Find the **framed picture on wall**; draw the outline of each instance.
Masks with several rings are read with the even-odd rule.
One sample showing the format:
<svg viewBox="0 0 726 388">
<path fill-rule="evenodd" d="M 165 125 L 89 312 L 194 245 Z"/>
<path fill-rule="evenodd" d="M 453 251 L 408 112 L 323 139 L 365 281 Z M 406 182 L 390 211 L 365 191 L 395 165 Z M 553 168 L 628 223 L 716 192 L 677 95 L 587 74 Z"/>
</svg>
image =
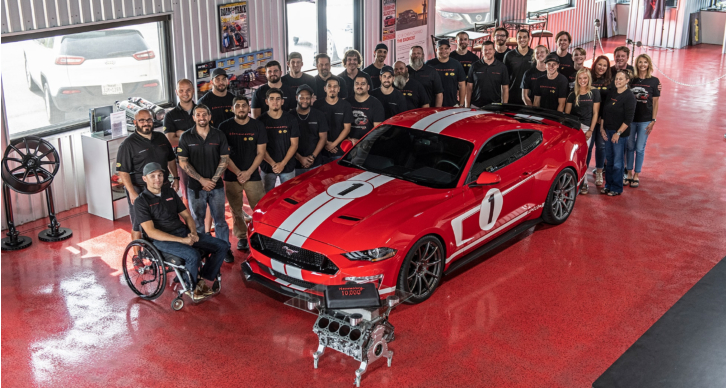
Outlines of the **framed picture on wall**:
<svg viewBox="0 0 726 388">
<path fill-rule="evenodd" d="M 220 42 L 220 51 L 223 53 L 249 48 L 248 8 L 248 1 L 241 1 L 227 4 L 221 4 L 218 7 Z"/>
</svg>

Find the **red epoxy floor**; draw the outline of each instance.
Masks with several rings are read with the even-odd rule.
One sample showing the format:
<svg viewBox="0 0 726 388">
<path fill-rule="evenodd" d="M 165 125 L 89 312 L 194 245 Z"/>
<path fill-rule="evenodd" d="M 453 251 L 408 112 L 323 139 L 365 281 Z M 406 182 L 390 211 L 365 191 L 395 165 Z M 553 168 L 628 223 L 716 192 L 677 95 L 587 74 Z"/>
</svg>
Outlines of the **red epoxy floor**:
<svg viewBox="0 0 726 388">
<path fill-rule="evenodd" d="M 396 328 L 395 355 L 390 370 L 382 360 L 370 366 L 362 381 L 362 387 L 387 386 L 587 387 L 694 284 L 726 254 L 726 124 L 721 107 L 726 105 L 726 80 L 703 87 L 680 87 L 656 73 L 664 85 L 658 124 L 649 140 L 640 189 L 627 189 L 623 197 L 596 196 L 591 174 L 591 195 L 579 197 L 571 219 L 559 227 L 538 227 L 446 280 L 430 300 L 421 305 L 401 307 L 390 318 Z M 119 258 L 130 237 L 128 220 L 113 222 L 86 214 L 83 207 L 61 214 L 62 224 L 75 232 L 71 239 L 50 245 L 36 240 L 45 220 L 19 227 L 35 241 L 29 250 L 2 254 L 2 385 L 9 387 L 42 386 L 244 386 L 351 387 L 357 362 L 329 349 L 321 359 L 319 369 L 313 369 L 312 354 L 318 343 L 312 328 L 314 316 L 282 305 L 284 299 L 259 286 L 244 284 L 238 267 L 243 257 L 238 251 L 235 265 L 224 264 L 222 294 L 199 306 L 188 303 L 180 313 L 170 310 L 171 289 L 154 302 L 141 301 L 124 285 Z M 703 45 L 685 50 L 650 52 L 658 65 L 672 77 L 686 83 L 701 83 L 726 72 L 726 58 L 716 46 Z M 605 42 L 610 52 L 623 39 Z"/>
</svg>

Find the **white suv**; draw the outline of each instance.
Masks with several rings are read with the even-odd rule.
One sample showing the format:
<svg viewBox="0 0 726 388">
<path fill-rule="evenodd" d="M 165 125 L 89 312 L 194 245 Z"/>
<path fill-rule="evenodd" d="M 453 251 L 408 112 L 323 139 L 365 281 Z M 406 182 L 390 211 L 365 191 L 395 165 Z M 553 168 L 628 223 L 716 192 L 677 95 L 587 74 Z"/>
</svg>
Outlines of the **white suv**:
<svg viewBox="0 0 726 388">
<path fill-rule="evenodd" d="M 158 60 L 139 31 L 130 29 L 114 29 L 32 40 L 24 51 L 25 69 L 28 89 L 39 90 L 43 93 L 46 115 L 51 124 L 57 124 L 66 120 L 66 113 L 78 112 L 85 116 L 89 108 L 111 105 L 116 101 L 131 96 L 139 96 L 157 103 L 163 96 L 163 91 Z"/>
</svg>

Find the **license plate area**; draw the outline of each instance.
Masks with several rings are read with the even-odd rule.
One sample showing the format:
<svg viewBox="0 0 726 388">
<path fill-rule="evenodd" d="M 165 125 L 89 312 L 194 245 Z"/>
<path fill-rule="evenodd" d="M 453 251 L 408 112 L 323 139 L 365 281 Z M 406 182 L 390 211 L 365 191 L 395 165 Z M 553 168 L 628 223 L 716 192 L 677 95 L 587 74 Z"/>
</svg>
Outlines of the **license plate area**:
<svg viewBox="0 0 726 388">
<path fill-rule="evenodd" d="M 105 95 L 110 95 L 123 94 L 123 91 L 122 84 L 118 83 L 120 84 L 112 84 L 102 85 L 102 94 Z"/>
</svg>

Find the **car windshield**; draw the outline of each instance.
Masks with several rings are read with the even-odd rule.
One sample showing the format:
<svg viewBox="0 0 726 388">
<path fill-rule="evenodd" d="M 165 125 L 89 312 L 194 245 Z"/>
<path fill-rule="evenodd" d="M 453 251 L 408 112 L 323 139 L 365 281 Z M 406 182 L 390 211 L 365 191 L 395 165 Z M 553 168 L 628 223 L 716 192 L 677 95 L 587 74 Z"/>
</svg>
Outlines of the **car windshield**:
<svg viewBox="0 0 726 388">
<path fill-rule="evenodd" d="M 61 54 L 65 55 L 83 57 L 86 59 L 97 59 L 114 58 L 130 56 L 136 53 L 148 50 L 147 46 L 143 38 L 137 31 L 121 30 L 111 30 L 107 31 L 97 31 L 70 35 L 63 37 L 62 44 Z M 108 49 L 112 46 L 113 50 Z"/>
<path fill-rule="evenodd" d="M 464 169 L 473 149 L 473 144 L 467 141 L 434 133 L 392 125 L 381 125 L 364 138 L 341 160 L 339 164 L 353 167 L 409 181 L 423 186 L 435 188 L 451 188 L 455 187 Z"/>
</svg>

